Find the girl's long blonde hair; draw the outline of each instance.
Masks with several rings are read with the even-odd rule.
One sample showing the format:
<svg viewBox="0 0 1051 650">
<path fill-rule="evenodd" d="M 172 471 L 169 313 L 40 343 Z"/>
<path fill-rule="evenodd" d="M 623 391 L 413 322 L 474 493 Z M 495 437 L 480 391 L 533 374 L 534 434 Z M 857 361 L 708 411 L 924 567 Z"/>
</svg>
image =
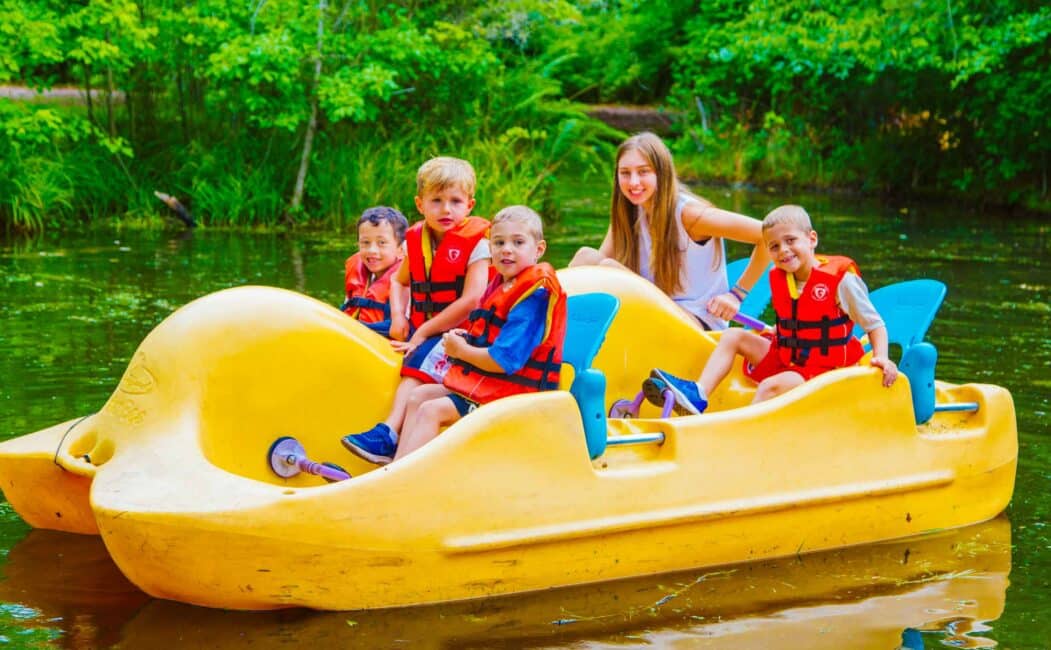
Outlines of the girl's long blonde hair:
<svg viewBox="0 0 1051 650">
<path fill-rule="evenodd" d="M 710 203 L 685 189 L 678 179 L 670 151 L 658 136 L 648 131 L 631 136 L 617 150 L 614 168 L 611 207 L 611 229 L 614 255 L 617 261 L 640 274 L 640 256 L 638 246 L 638 226 L 637 209 L 619 189 L 619 161 L 626 152 L 634 150 L 644 157 L 654 170 L 657 182 L 647 218 L 652 246 L 650 261 L 655 285 L 670 296 L 679 293 L 682 288 L 682 260 L 685 242 L 680 242 L 679 227 L 676 223 L 676 207 L 680 193 L 685 193 L 706 206 Z"/>
</svg>

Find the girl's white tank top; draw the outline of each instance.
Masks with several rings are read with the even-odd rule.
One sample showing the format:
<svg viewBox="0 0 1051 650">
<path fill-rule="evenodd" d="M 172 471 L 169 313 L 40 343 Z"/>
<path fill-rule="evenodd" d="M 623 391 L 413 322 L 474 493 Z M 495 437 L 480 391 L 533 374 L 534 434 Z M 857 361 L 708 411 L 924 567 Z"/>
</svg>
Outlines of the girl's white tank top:
<svg viewBox="0 0 1051 650">
<path fill-rule="evenodd" d="M 706 306 L 711 297 L 728 292 L 725 249 L 722 238 L 712 237 L 702 245 L 692 241 L 682 223 L 682 211 L 687 202 L 693 200 L 684 194 L 680 194 L 676 207 L 674 219 L 677 227 L 679 250 L 683 251 L 682 290 L 671 297 L 676 303 L 695 316 L 713 330 L 721 330 L 727 328 L 727 322 L 708 313 Z M 646 214 L 640 205 L 637 209 L 640 274 L 652 283 L 654 279 L 651 262 L 652 242 Z M 718 264 L 715 264 L 717 246 L 719 247 Z"/>
</svg>

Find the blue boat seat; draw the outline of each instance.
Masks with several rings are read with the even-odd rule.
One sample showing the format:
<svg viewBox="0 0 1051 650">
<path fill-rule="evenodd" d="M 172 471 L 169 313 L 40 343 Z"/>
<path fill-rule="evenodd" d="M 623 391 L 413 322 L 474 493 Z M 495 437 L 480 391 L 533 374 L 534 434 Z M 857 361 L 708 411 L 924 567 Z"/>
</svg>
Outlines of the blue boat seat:
<svg viewBox="0 0 1051 650">
<path fill-rule="evenodd" d="M 567 299 L 567 321 L 563 351 L 563 362 L 573 366 L 574 378 L 570 390 L 580 409 L 589 454 L 591 458 L 596 458 L 605 452 L 607 431 L 605 402 L 606 378 L 600 370 L 590 367 L 619 308 L 619 300 L 611 294 L 597 292 L 570 296 Z"/>
<path fill-rule="evenodd" d="M 938 280 L 928 279 L 916 279 L 896 283 L 873 290 L 870 295 L 872 303 L 885 322 L 888 334 L 888 343 L 901 346 L 903 362 L 909 348 L 918 343 L 922 342 L 940 307 L 946 294 L 946 285 Z M 865 334 L 860 327 L 855 327 L 854 335 L 860 339 Z M 872 347 L 866 342 L 866 351 Z"/>
<path fill-rule="evenodd" d="M 760 317 L 771 301 L 771 292 L 768 277 L 768 273 L 773 264 L 768 264 L 762 276 L 758 279 L 741 305 L 740 311 L 745 314 L 756 318 Z M 750 258 L 742 258 L 727 263 L 726 268 L 729 286 L 733 287 L 738 281 L 750 261 Z"/>
</svg>

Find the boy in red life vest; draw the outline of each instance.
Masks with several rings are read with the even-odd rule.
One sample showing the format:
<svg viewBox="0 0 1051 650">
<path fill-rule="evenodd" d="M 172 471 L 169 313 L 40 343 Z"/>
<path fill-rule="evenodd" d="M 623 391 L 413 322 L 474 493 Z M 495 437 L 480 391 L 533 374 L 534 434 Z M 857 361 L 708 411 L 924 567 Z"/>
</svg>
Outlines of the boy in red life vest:
<svg viewBox="0 0 1051 650">
<path fill-rule="evenodd" d="M 526 206 L 511 206 L 500 211 L 494 218 L 491 231 L 493 265 L 499 274 L 487 287 L 480 307 L 472 313 L 467 327 L 452 330 L 444 335 L 444 344 L 451 366 L 442 383 L 416 386 L 410 397 L 403 431 L 394 458 L 400 458 L 418 449 L 436 437 L 441 427 L 455 422 L 478 406 L 509 395 L 557 389 L 566 323 L 566 299 L 551 265 L 536 262 L 546 249 L 540 216 Z M 371 462 L 383 463 L 391 460 L 389 450 L 375 449 L 363 441 L 351 450 Z"/>
<path fill-rule="evenodd" d="M 669 387 L 676 398 L 675 412 L 681 415 L 702 413 L 708 405 L 707 397 L 729 373 L 736 355 L 744 356 L 746 374 L 759 383 L 752 403 L 769 399 L 829 370 L 856 364 L 863 355 L 861 343 L 851 335 L 856 322 L 868 334 L 873 353 L 870 364 L 883 372 L 882 386 L 892 386 L 898 374 L 896 365 L 888 357 L 888 338 L 885 325 L 869 299 L 867 289 L 854 262 L 847 257 L 815 255 L 817 235 L 805 210 L 799 206 L 787 205 L 776 208 L 762 221 L 763 239 L 774 265 L 769 275 L 777 323 L 773 331 L 760 335 L 741 329 L 731 329 L 724 332 L 697 382 L 682 379 L 660 369 L 654 369 L 643 385 L 647 400 L 663 405 L 662 391 Z"/>
<path fill-rule="evenodd" d="M 396 209 L 384 206 L 367 208 L 362 214 L 357 225 L 359 251 L 345 261 L 345 284 L 346 298 L 340 309 L 369 328 L 389 338 L 391 323 L 390 294 L 392 277 L 397 271 L 403 256 L 403 244 L 408 224 L 404 215 Z"/>
<path fill-rule="evenodd" d="M 356 454 L 364 444 L 372 457 L 389 459 L 394 453 L 398 430 L 402 428 L 409 396 L 421 384 L 440 384 L 449 366 L 442 343 L 442 335 L 449 330 L 463 325 L 482 297 L 489 279 L 488 220 L 469 215 L 475 204 L 476 173 L 467 161 L 449 157 L 437 157 L 425 162 L 418 171 L 415 205 L 424 218 L 406 231 L 406 259 L 392 279 L 390 335 L 394 349 L 404 354 L 400 382 L 395 392 L 393 406 L 384 421 L 364 432 L 343 436 L 341 443 Z"/>
</svg>

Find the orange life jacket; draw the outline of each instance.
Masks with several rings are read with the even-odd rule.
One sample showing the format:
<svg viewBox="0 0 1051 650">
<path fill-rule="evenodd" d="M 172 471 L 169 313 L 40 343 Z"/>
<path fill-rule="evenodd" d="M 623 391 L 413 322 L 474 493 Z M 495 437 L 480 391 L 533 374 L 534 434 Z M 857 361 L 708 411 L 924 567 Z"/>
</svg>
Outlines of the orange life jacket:
<svg viewBox="0 0 1051 650">
<path fill-rule="evenodd" d="M 851 334 L 855 324 L 837 304 L 838 287 L 845 273 L 850 272 L 860 275 L 855 262 L 845 256 L 818 257 L 820 264 L 812 270 L 801 295 L 792 298 L 787 273 L 778 269 L 772 269 L 769 276 L 773 304 L 776 315 L 776 343 L 781 361 L 786 364 L 834 368 L 856 364 L 863 354 L 861 343 Z"/>
<path fill-rule="evenodd" d="M 424 222 L 417 223 L 406 232 L 407 255 L 410 273 L 411 308 L 409 320 L 414 329 L 418 328 L 426 321 L 450 305 L 461 296 L 470 255 L 479 241 L 488 235 L 489 222 L 479 217 L 469 217 L 462 223 L 445 234 L 435 250 L 431 232 Z"/>
<path fill-rule="evenodd" d="M 524 366 L 514 374 L 496 373 L 483 370 L 461 360 L 450 357 L 451 366 L 443 381 L 446 387 L 480 404 L 514 394 L 558 389 L 566 322 L 566 297 L 557 279 L 554 269 L 548 263 L 540 263 L 524 270 L 515 277 L 512 285 L 505 289 L 500 278 L 495 279 L 490 285 L 479 309 L 472 312 L 467 330 L 467 341 L 473 345 L 485 348 L 493 344 L 513 307 L 540 288 L 545 288 L 549 294 L 547 315 L 544 336 Z"/>
<path fill-rule="evenodd" d="M 348 315 L 363 323 L 374 323 L 390 320 L 390 309 L 389 300 L 391 279 L 400 266 L 400 261 L 393 264 L 377 278 L 373 280 L 371 272 L 365 266 L 359 252 L 346 259 L 345 267 L 345 281 L 346 299 L 341 308 Z"/>
</svg>

